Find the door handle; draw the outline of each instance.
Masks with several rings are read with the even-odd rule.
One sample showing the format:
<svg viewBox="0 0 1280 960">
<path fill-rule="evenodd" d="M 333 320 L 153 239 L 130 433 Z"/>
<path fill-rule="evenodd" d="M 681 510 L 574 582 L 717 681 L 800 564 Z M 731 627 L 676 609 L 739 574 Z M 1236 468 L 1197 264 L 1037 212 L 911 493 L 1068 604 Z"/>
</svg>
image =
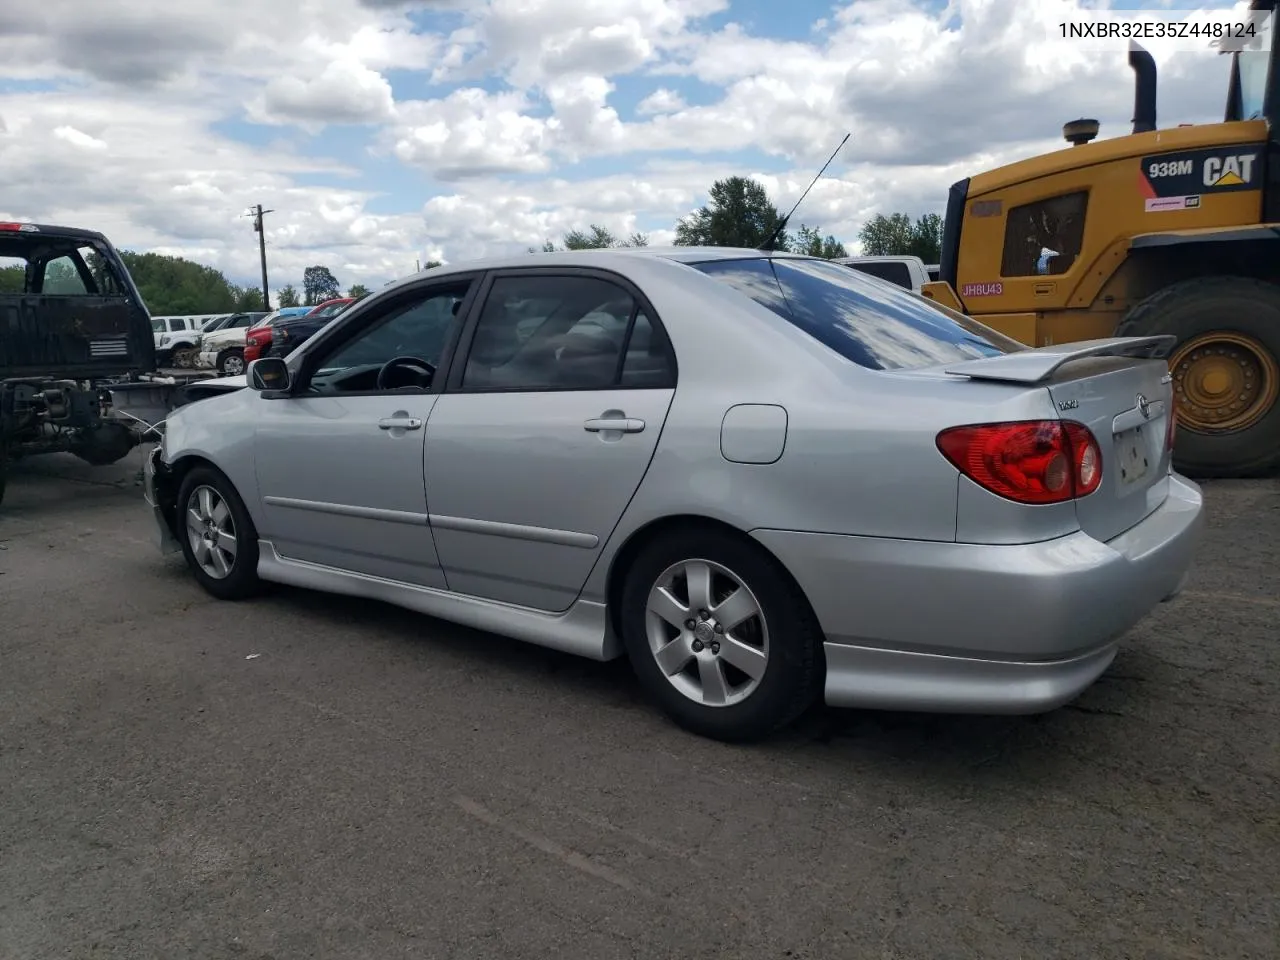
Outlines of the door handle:
<svg viewBox="0 0 1280 960">
<path fill-rule="evenodd" d="M 381 419 L 378 423 L 379 428 L 383 430 L 403 429 L 404 430 L 416 430 L 421 428 L 423 424 L 422 419 L 407 417 L 394 417 L 390 418 Z"/>
<path fill-rule="evenodd" d="M 633 418 L 595 418 L 587 420 L 584 424 L 584 429 L 589 432 L 597 432 L 616 431 L 626 433 L 639 433 L 645 428 L 645 421 Z"/>
</svg>

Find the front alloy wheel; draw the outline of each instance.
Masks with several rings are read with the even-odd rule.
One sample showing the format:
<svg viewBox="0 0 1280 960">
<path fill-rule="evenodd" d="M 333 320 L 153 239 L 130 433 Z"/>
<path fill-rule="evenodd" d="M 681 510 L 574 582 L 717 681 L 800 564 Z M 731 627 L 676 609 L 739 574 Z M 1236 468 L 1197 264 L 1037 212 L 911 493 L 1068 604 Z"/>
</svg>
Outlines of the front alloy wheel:
<svg viewBox="0 0 1280 960">
<path fill-rule="evenodd" d="M 195 562 L 206 575 L 215 580 L 224 580 L 233 570 L 238 549 L 234 519 L 227 503 L 215 489 L 205 484 L 193 489 L 187 502 L 186 517 L 187 535 Z"/>
<path fill-rule="evenodd" d="M 257 575 L 259 556 L 257 532 L 252 519 L 234 486 L 224 474 L 209 465 L 196 465 L 184 476 L 176 496 L 177 513 L 172 526 L 179 537 L 185 559 L 199 584 L 211 595 L 224 600 L 245 599 L 258 593 L 262 585 Z"/>
<path fill-rule="evenodd" d="M 222 376 L 239 376 L 245 372 L 246 366 L 242 351 L 236 350 L 232 350 L 224 354 L 220 361 L 219 368 Z"/>
</svg>

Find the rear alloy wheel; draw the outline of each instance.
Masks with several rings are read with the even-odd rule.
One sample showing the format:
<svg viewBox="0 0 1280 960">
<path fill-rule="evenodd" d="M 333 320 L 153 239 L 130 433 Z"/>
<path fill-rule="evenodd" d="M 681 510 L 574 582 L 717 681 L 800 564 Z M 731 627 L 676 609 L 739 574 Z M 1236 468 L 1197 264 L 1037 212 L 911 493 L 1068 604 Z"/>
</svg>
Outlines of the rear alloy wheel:
<svg viewBox="0 0 1280 960">
<path fill-rule="evenodd" d="M 228 479 L 219 472 L 207 467 L 196 467 L 183 480 L 177 500 L 179 540 L 188 565 L 203 588 L 216 598 L 231 600 L 242 599 L 256 594 L 260 587 L 257 570 L 259 552 L 256 530 L 241 500 Z"/>
<path fill-rule="evenodd" d="M 218 355 L 216 366 L 220 376 L 237 376 L 245 373 L 244 351 L 239 348 L 231 348 Z"/>
<path fill-rule="evenodd" d="M 679 725 L 695 733 L 726 741 L 759 740 L 792 721 L 812 703 L 820 689 L 821 637 L 807 604 L 770 556 L 753 543 L 714 529 L 669 535 L 646 547 L 633 564 L 624 587 L 621 610 L 624 638 L 631 663 L 645 689 Z"/>
</svg>

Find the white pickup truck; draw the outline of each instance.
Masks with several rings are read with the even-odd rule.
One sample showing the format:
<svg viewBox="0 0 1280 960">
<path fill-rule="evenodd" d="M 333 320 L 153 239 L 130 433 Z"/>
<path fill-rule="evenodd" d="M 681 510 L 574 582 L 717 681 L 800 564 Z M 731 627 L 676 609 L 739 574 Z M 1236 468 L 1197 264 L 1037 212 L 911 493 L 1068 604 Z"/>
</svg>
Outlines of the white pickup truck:
<svg viewBox="0 0 1280 960">
<path fill-rule="evenodd" d="M 836 259 L 832 262 L 840 263 L 896 284 L 919 294 L 923 285 L 937 279 L 937 265 L 926 265 L 921 258 L 914 256 L 855 256 Z"/>
<path fill-rule="evenodd" d="M 218 315 L 189 315 L 185 316 L 153 316 L 151 322 L 158 367 L 190 367 L 194 360 L 194 350 L 198 347 L 201 329 Z"/>
</svg>

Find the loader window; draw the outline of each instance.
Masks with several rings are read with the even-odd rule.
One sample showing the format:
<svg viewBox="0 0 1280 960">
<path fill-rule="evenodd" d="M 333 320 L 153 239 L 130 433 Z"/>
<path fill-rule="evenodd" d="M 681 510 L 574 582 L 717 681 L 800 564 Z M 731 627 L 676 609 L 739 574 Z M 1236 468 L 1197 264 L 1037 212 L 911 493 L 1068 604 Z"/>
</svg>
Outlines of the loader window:
<svg viewBox="0 0 1280 960">
<path fill-rule="evenodd" d="M 1063 274 L 1069 270 L 1081 252 L 1088 195 L 1086 190 L 1027 204 L 1010 209 L 1007 218 L 1001 270 L 1002 277 L 1015 277 Z"/>
</svg>

